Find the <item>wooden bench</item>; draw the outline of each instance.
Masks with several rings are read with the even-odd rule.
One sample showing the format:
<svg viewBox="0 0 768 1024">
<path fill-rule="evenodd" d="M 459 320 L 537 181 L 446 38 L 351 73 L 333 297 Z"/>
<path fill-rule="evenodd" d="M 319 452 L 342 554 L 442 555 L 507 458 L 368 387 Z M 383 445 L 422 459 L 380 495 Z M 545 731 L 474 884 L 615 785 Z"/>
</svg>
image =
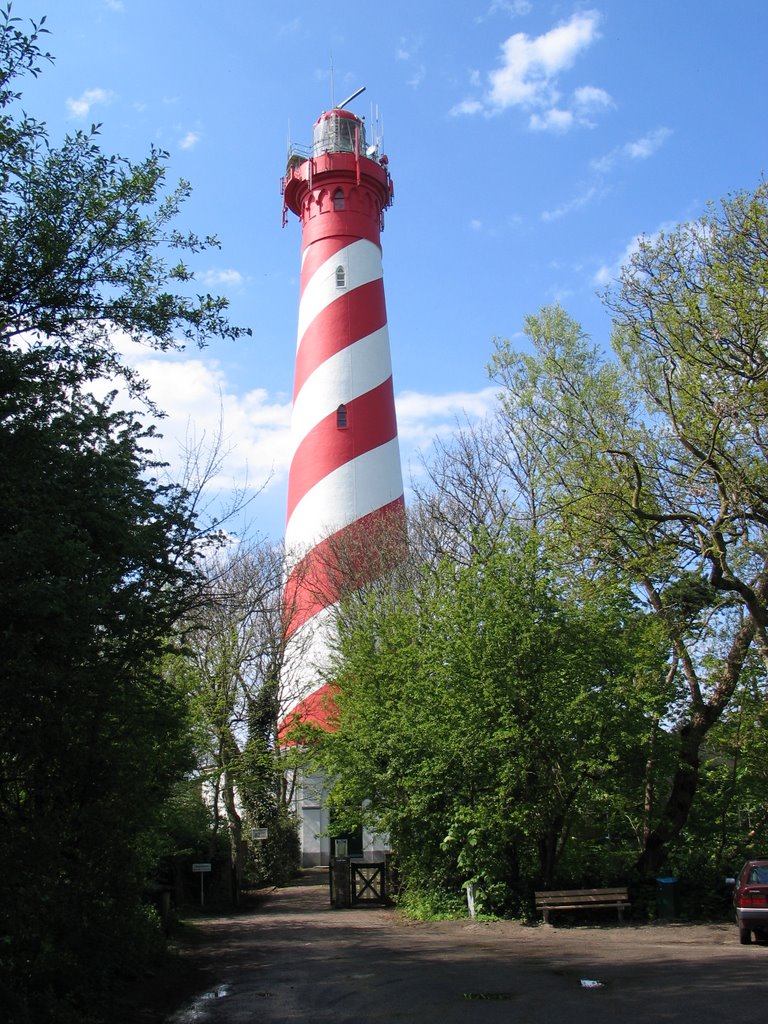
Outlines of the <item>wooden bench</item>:
<svg viewBox="0 0 768 1024">
<path fill-rule="evenodd" d="M 549 913 L 553 910 L 573 910 L 599 908 L 616 908 L 619 921 L 623 923 L 623 912 L 625 908 L 631 906 L 626 886 L 610 888 L 535 892 L 535 901 L 536 909 L 543 912 L 544 924 L 549 923 Z"/>
</svg>

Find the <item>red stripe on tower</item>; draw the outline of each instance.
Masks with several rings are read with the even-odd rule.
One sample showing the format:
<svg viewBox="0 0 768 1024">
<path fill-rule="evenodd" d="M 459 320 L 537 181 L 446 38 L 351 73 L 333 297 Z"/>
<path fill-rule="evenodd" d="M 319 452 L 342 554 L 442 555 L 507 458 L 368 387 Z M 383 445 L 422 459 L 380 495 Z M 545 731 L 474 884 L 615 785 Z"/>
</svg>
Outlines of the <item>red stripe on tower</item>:
<svg viewBox="0 0 768 1024">
<path fill-rule="evenodd" d="M 283 184 L 285 208 L 298 216 L 302 226 L 302 265 L 292 427 L 292 459 L 289 473 L 284 608 L 289 639 L 282 707 L 296 721 L 297 707 L 324 683 L 321 671 L 328 640 L 329 611 L 346 589 L 355 589 L 375 578 L 403 554 L 405 537 L 403 488 L 397 433 L 380 244 L 383 215 L 393 195 L 386 157 L 379 157 L 377 146 L 366 147 L 364 122 L 342 106 L 323 113 L 315 125 L 311 154 L 291 153 Z"/>
</svg>

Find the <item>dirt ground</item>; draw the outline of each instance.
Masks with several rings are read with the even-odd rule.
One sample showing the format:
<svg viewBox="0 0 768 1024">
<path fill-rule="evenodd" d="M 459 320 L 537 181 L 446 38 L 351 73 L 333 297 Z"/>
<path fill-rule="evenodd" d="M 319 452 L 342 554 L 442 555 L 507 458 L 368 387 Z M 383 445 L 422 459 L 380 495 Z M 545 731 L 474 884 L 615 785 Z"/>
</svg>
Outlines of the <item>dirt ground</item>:
<svg viewBox="0 0 768 1024">
<path fill-rule="evenodd" d="M 740 946 L 734 923 L 695 925 L 672 922 L 653 925 L 618 925 L 607 910 L 604 924 L 586 927 L 563 924 L 530 926 L 514 922 L 479 923 L 469 920 L 432 923 L 408 922 L 390 908 L 335 910 L 330 908 L 325 871 L 307 871 L 289 887 L 261 894 L 237 915 L 199 917 L 187 925 L 174 969 L 163 968 L 136 988 L 131 1005 L 118 1010 L 126 1024 L 231 1024 L 256 1020 L 263 1024 L 288 1021 L 347 1022 L 418 1020 L 422 1024 L 451 1024 L 455 1021 L 585 1022 L 620 1021 L 632 1024 L 649 1021 L 750 1022 L 763 1016 L 768 994 L 768 945 Z"/>
</svg>

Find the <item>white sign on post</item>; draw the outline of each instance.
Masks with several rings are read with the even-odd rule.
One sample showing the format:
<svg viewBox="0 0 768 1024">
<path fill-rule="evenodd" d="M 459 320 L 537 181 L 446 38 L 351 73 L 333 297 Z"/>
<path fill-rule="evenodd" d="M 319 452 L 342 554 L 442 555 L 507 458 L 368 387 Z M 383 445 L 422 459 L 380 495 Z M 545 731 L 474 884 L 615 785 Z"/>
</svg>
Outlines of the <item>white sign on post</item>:
<svg viewBox="0 0 768 1024">
<path fill-rule="evenodd" d="M 251 831 L 251 835 L 252 841 L 262 841 L 267 839 L 268 835 L 268 828 L 253 828 Z"/>
<path fill-rule="evenodd" d="M 206 873 L 210 873 L 212 869 L 212 864 L 209 862 L 201 862 L 197 863 L 192 863 L 192 869 L 193 873 L 200 873 L 200 901 L 202 907 L 204 904 L 204 877 Z"/>
</svg>

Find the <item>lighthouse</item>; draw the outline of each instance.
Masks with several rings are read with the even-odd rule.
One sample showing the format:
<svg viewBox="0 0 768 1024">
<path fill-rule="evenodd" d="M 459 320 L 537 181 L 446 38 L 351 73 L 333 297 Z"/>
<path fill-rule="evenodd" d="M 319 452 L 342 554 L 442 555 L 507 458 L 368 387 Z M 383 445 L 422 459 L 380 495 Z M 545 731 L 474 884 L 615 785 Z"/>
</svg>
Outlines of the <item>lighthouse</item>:
<svg viewBox="0 0 768 1024">
<path fill-rule="evenodd" d="M 283 182 L 284 224 L 290 211 L 300 219 L 302 232 L 300 293 L 296 350 L 286 528 L 286 573 L 283 602 L 287 641 L 282 691 L 283 737 L 303 721 L 327 727 L 332 713 L 333 684 L 328 682 L 327 667 L 334 626 L 334 611 L 343 595 L 371 581 L 402 557 L 405 537 L 404 501 L 382 266 L 381 234 L 384 214 L 395 196 L 386 156 L 380 153 L 378 140 L 367 141 L 364 120 L 345 108 L 362 90 L 320 115 L 314 125 L 311 149 L 291 148 Z M 303 780 L 297 788 L 297 810 L 302 823 L 303 863 L 324 863 L 330 848 L 322 803 L 322 780 Z"/>
</svg>

